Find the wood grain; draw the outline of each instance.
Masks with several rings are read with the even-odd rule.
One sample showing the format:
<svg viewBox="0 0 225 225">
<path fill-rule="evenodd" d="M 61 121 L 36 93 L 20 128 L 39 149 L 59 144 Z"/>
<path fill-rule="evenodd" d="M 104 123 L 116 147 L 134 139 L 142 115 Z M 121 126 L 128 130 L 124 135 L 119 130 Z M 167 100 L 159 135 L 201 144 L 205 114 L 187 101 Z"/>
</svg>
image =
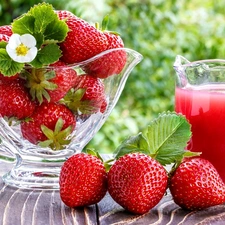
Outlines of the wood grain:
<svg viewBox="0 0 225 225">
<path fill-rule="evenodd" d="M 2 180 L 0 177 L 0 225 L 140 225 L 210 225 L 225 225 L 225 204 L 213 207 L 206 210 L 192 212 L 183 210 L 174 203 L 169 192 L 163 198 L 159 204 L 146 214 L 142 215 L 134 215 L 126 211 L 116 203 L 112 199 L 108 193 L 103 200 L 96 205 L 77 209 L 69 208 L 62 202 L 58 191 L 49 191 L 45 190 L 41 191 L 33 190 L 19 189 L 4 185 Z M 0 175 L 1 175 L 11 168 L 11 165 L 0 161 Z"/>
<path fill-rule="evenodd" d="M 101 225 L 137 225 L 196 225 L 225 225 L 225 204 L 209 208 L 210 209 L 199 211 L 194 211 L 192 212 L 183 210 L 173 202 L 171 195 L 169 193 L 163 197 L 159 204 L 146 214 L 142 215 L 134 215 L 126 211 L 112 200 L 108 194 L 98 205 L 99 215 L 99 220 Z"/>
</svg>

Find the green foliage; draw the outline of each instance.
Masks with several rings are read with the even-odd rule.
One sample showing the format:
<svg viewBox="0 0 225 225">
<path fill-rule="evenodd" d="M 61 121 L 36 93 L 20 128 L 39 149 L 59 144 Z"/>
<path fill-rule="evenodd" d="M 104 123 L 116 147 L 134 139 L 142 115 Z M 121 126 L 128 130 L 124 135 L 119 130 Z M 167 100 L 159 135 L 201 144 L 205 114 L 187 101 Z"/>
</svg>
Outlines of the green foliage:
<svg viewBox="0 0 225 225">
<path fill-rule="evenodd" d="M 180 54 L 191 61 L 209 58 L 225 58 L 225 26 L 224 5 L 222 1 L 208 0 L 203 1 L 199 0 L 122 0 L 98 0 L 94 1 L 88 0 L 70 0 L 66 1 L 56 0 L 49 0 L 44 2 L 52 3 L 56 9 L 65 9 L 70 11 L 92 23 L 100 22 L 106 14 L 110 14 L 108 29 L 119 32 L 124 41 L 126 47 L 131 48 L 141 53 L 144 57 L 143 61 L 133 70 L 126 84 L 125 88 L 119 101 L 109 118 L 88 146 L 93 147 L 101 152 L 113 152 L 120 143 L 127 137 L 135 134 L 144 129 L 150 122 L 154 118 L 160 113 L 168 110 L 173 111 L 174 97 L 175 74 L 173 70 L 173 65 L 176 55 Z M 28 5 L 24 0 L 10 1 L 4 0 L 0 7 L 0 25 L 11 22 L 10 16 L 15 16 L 27 11 L 33 4 L 41 1 L 30 0 Z"/>
</svg>

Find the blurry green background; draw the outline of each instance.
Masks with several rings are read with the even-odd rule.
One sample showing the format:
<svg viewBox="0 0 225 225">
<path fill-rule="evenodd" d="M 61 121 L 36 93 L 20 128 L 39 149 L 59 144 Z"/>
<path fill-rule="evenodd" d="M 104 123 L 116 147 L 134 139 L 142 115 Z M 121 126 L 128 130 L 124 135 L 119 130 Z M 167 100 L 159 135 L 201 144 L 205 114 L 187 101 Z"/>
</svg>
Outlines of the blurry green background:
<svg viewBox="0 0 225 225">
<path fill-rule="evenodd" d="M 119 101 L 109 118 L 98 133 L 88 145 L 88 147 L 94 148 L 100 152 L 113 152 L 122 140 L 131 135 L 136 134 L 149 124 L 151 120 L 157 117 L 159 113 L 169 110 L 173 111 L 174 95 L 174 83 L 175 77 L 173 69 L 173 65 L 176 55 L 179 54 L 190 60 L 196 60 L 210 58 L 225 58 L 225 26 L 224 1 L 216 0 L 140 0 L 73 0 L 61 1 L 63 0 L 48 0 L 44 2 L 50 3 L 57 9 L 64 9 L 70 11 L 91 23 L 100 22 L 106 13 L 110 15 L 110 20 L 109 29 L 119 32 L 124 41 L 126 47 L 131 48 L 141 53 L 144 57 L 143 61 L 133 70 L 126 84 L 125 88 Z M 29 0 L 29 4 L 26 0 L 1 0 L 0 5 L 0 25 L 10 24 L 14 18 L 24 12 L 28 11 L 31 6 L 42 1 Z"/>
</svg>

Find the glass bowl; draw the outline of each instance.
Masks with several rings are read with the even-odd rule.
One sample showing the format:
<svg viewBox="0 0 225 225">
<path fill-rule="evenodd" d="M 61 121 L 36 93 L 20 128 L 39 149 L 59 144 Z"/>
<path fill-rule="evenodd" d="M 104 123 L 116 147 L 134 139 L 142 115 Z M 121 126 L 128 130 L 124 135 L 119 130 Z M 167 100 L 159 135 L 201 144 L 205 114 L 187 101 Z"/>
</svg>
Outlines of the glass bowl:
<svg viewBox="0 0 225 225">
<path fill-rule="evenodd" d="M 31 137 L 36 133 L 31 131 L 25 134 L 25 129 L 28 123 L 32 122 L 32 119 L 25 119 L 21 122 L 10 120 L 2 115 L 0 118 L 0 159 L 13 163 L 12 169 L 7 173 L 3 177 L 5 184 L 14 186 L 20 188 L 43 189 L 58 189 L 59 185 L 58 181 L 61 167 L 64 161 L 74 154 L 81 152 L 86 145 L 94 136 L 104 123 L 115 106 L 124 88 L 127 79 L 132 70 L 142 59 L 142 55 L 131 49 L 125 48 L 111 49 L 97 55 L 92 58 L 77 64 L 56 67 L 52 66 L 40 69 L 36 69 L 28 67 L 23 70 L 20 75 L 24 80 L 27 74 L 42 74 L 44 70 L 44 74 L 69 73 L 73 73 L 76 78 L 72 86 L 69 90 L 65 90 L 65 95 L 57 99 L 50 89 L 51 97 L 50 103 L 43 97 L 42 103 L 38 102 L 35 107 L 40 107 L 40 105 L 46 104 L 46 109 L 50 108 L 49 104 L 60 104 L 66 106 L 72 112 L 74 125 L 71 129 L 69 135 L 65 137 L 65 141 L 60 147 L 56 148 L 49 145 L 45 139 L 36 143 Z M 88 102 L 88 98 L 84 93 L 88 88 L 83 88 L 78 95 L 78 97 L 73 97 L 72 93 L 77 91 L 79 87 L 86 84 L 81 84 L 82 76 L 90 76 L 99 81 L 103 95 L 102 100 L 90 100 L 88 107 L 82 109 L 82 102 L 74 111 L 67 105 L 68 99 L 75 98 L 79 100 L 83 99 L 83 102 Z M 99 90 L 96 90 L 96 99 L 98 99 Z M 53 117 L 48 117 L 47 122 L 51 121 Z M 38 110 L 35 108 L 31 118 Z"/>
</svg>

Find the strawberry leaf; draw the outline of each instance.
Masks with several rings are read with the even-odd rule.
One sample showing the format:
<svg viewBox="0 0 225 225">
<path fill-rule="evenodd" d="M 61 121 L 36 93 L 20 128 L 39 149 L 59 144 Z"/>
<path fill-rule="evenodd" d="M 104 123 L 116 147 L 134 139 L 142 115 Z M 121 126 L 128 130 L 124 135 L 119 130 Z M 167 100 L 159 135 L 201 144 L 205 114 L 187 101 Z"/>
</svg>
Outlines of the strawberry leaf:
<svg viewBox="0 0 225 225">
<path fill-rule="evenodd" d="M 152 121 L 144 131 L 135 136 L 130 137 L 127 139 L 116 149 L 115 154 L 117 159 L 122 156 L 129 153 L 140 152 L 149 155 L 163 165 L 171 164 L 180 162 L 184 157 L 189 157 L 199 155 L 199 153 L 195 153 L 184 150 L 191 136 L 191 127 L 185 117 L 174 112 L 167 112 L 159 115 L 159 117 Z"/>
<path fill-rule="evenodd" d="M 32 35 L 34 34 L 34 26 L 35 18 L 32 16 L 27 15 L 25 14 L 24 16 L 17 18 L 19 19 L 14 20 L 13 24 L 12 25 L 12 29 L 13 33 L 16 33 L 22 35 L 28 33 Z"/>
<path fill-rule="evenodd" d="M 31 65 L 37 68 L 41 68 L 44 65 L 48 65 L 53 63 L 57 61 L 61 55 L 61 51 L 58 45 L 56 44 L 49 44 L 42 48 L 38 53 L 36 57 L 31 63 Z"/>
<path fill-rule="evenodd" d="M 1 48 L 0 51 L 0 71 L 3 75 L 8 76 L 12 76 L 19 72 L 23 69 L 24 64 L 22 63 L 18 63 L 12 60 L 7 53 L 5 49 Z"/>
<path fill-rule="evenodd" d="M 3 41 L 1 41 L 0 44 L 0 48 L 6 49 L 5 48 L 7 44 L 7 42 Z"/>
<path fill-rule="evenodd" d="M 44 3 L 40 4 L 39 4 L 33 7 L 29 10 L 28 15 L 30 15 L 34 17 L 35 19 L 34 27 L 34 31 L 37 32 L 44 33 L 48 24 L 52 22 L 54 20 L 58 18 L 56 13 L 54 11 L 52 5 Z"/>
<path fill-rule="evenodd" d="M 140 152 L 145 154 L 149 154 L 149 148 L 148 143 L 146 139 L 143 135 L 142 133 L 137 134 L 139 135 L 133 136 L 132 136 L 123 141 L 121 145 L 117 148 L 116 153 L 116 157 L 117 159 L 122 156 L 126 154 L 136 152 Z"/>
<path fill-rule="evenodd" d="M 150 155 L 158 161 L 163 165 L 169 164 L 173 163 L 182 159 L 186 151 L 184 149 L 191 136 L 191 127 L 190 125 L 184 116 L 173 113 L 161 113 L 158 118 L 152 121 L 145 132 L 146 138 L 148 142 L 150 151 Z"/>
<path fill-rule="evenodd" d="M 69 31 L 68 27 L 65 22 L 57 19 L 52 22 L 47 26 L 45 31 L 44 34 L 46 42 L 62 42 L 66 37 L 68 31 Z"/>
</svg>

